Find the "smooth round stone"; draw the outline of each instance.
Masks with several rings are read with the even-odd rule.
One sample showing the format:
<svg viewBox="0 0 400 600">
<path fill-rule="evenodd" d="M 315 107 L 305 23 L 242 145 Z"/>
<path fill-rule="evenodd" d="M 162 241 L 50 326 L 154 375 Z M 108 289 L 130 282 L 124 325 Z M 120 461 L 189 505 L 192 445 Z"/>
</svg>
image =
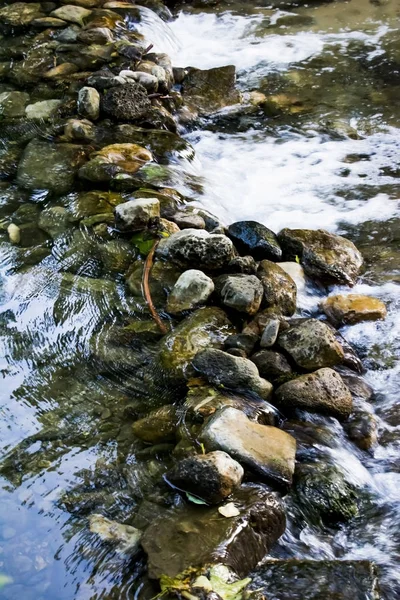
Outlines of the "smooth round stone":
<svg viewBox="0 0 400 600">
<path fill-rule="evenodd" d="M 280 322 L 278 319 L 271 319 L 266 325 L 261 338 L 260 345 L 263 348 L 267 348 L 271 347 L 275 344 L 279 332 Z"/>
<path fill-rule="evenodd" d="M 52 116 L 61 103 L 61 100 L 55 99 L 51 100 L 46 100 L 37 102 L 33 104 L 28 105 L 25 110 L 26 116 L 29 119 L 47 120 Z"/>
</svg>

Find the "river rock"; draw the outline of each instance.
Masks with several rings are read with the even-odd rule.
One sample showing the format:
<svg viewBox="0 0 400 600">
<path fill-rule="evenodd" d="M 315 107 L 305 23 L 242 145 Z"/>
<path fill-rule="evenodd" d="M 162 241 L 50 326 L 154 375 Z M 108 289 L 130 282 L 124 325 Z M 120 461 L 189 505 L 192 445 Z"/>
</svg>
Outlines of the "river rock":
<svg viewBox="0 0 400 600">
<path fill-rule="evenodd" d="M 296 309 L 297 289 L 296 285 L 292 278 L 277 264 L 268 260 L 262 260 L 257 271 L 257 275 L 260 279 L 264 290 L 264 298 L 266 306 L 276 313 L 290 316 L 293 315 Z"/>
<path fill-rule="evenodd" d="M 180 229 L 206 229 L 205 221 L 201 215 L 197 214 L 183 211 L 179 211 L 173 215 L 172 215 L 171 219 L 178 225 Z"/>
<path fill-rule="evenodd" d="M 323 524 L 333 526 L 349 520 L 358 515 L 357 495 L 355 489 L 345 478 L 342 472 L 335 466 L 321 463 L 305 464 L 299 463 L 296 467 L 294 482 L 294 494 L 302 510 L 308 517 L 313 524 Z"/>
<path fill-rule="evenodd" d="M 165 405 L 158 409 L 151 412 L 145 417 L 135 422 L 132 426 L 134 435 L 138 438 L 148 443 L 156 444 L 175 440 L 175 436 L 177 424 L 176 408 L 172 405 Z"/>
<path fill-rule="evenodd" d="M 107 273 L 124 273 L 135 259 L 135 252 L 131 245 L 128 241 L 117 239 L 115 239 L 99 245 L 98 249 L 100 258 Z"/>
<path fill-rule="evenodd" d="M 182 91 L 185 103 L 195 108 L 200 115 L 208 115 L 225 107 L 239 103 L 241 100 L 240 92 L 235 88 L 236 76 L 235 67 L 231 65 L 227 66 L 203 70 L 192 68 L 189 69 L 183 81 Z"/>
<path fill-rule="evenodd" d="M 353 294 L 343 295 L 339 294 L 331 296 L 321 303 L 321 307 L 331 322 L 336 326 L 345 324 L 350 325 L 365 321 L 373 321 L 385 318 L 387 313 L 385 305 L 382 301 L 377 298 L 360 294 Z"/>
<path fill-rule="evenodd" d="M 274 559 L 263 562 L 262 566 L 257 567 L 250 575 L 252 581 L 246 591 L 250 597 L 265 598 L 284 600 L 350 600 L 379 600 L 378 582 L 377 573 L 374 563 L 364 560 L 324 560 L 298 559 L 278 560 Z"/>
<path fill-rule="evenodd" d="M 233 254 L 234 250 L 231 240 L 224 235 L 213 235 L 203 230 L 187 229 L 178 232 L 165 239 L 161 240 L 156 253 L 161 256 L 178 262 L 189 267 L 194 264 L 200 269 L 219 269 L 228 264 Z"/>
<path fill-rule="evenodd" d="M 12 118 L 23 117 L 25 114 L 26 107 L 29 101 L 29 94 L 24 92 L 14 91 L 7 91 L 0 94 L 0 118 Z"/>
<path fill-rule="evenodd" d="M 298 257 L 306 273 L 311 277 L 319 279 L 327 283 L 334 283 L 354 285 L 356 281 L 363 262 L 362 256 L 353 243 L 342 237 L 323 230 L 291 229 L 283 229 L 278 235 L 278 239 L 287 260 L 294 260 Z"/>
<path fill-rule="evenodd" d="M 167 311 L 172 314 L 178 314 L 183 311 L 192 309 L 206 303 L 208 299 L 214 290 L 214 281 L 202 272 L 202 271 L 191 269 L 182 273 L 171 292 L 167 301 Z"/>
<path fill-rule="evenodd" d="M 316 319 L 308 319 L 293 324 L 286 330 L 281 332 L 278 337 L 278 345 L 289 354 L 299 367 L 309 370 L 313 370 L 325 367 L 331 367 L 336 365 L 343 361 L 344 357 L 344 353 L 341 345 L 336 339 L 334 334 L 328 325 Z"/>
<path fill-rule="evenodd" d="M 221 563 L 230 567 L 241 577 L 246 575 L 264 556 L 285 530 L 285 514 L 282 505 L 275 495 L 263 487 L 247 485 L 241 487 L 234 493 L 232 500 L 239 514 L 230 518 L 223 517 L 218 511 L 218 507 L 187 505 L 173 508 L 151 523 L 143 535 L 142 546 L 148 557 L 148 573 L 150 578 L 158 578 L 164 575 L 175 577 L 190 567 L 201 567 L 212 564 Z"/>
<path fill-rule="evenodd" d="M 25 111 L 27 119 L 48 120 L 53 117 L 57 109 L 61 104 L 61 100 L 55 99 L 46 100 L 37 102 L 33 104 L 27 105 Z"/>
<path fill-rule="evenodd" d="M 276 383 L 285 381 L 293 376 L 293 371 L 285 356 L 277 352 L 270 350 L 262 350 L 251 356 L 251 361 L 254 362 L 258 369 L 261 377 L 265 378 L 271 382 Z"/>
<path fill-rule="evenodd" d="M 243 478 L 244 472 L 242 466 L 225 452 L 219 451 L 209 453 L 191 456 L 180 461 L 166 476 L 167 481 L 180 490 L 186 491 L 202 499 L 209 504 L 215 504 L 219 503 L 229 496 L 235 488 L 239 486 Z"/>
<path fill-rule="evenodd" d="M 0 22 L 13 27 L 23 27 L 29 25 L 34 19 L 45 16 L 43 13 L 40 3 L 28 2 L 27 3 L 21 2 L 15 2 L 0 8 Z"/>
<path fill-rule="evenodd" d="M 137 119 L 145 115 L 151 109 L 151 104 L 148 98 L 146 90 L 142 85 L 135 83 L 130 84 L 120 85 L 116 87 L 111 87 L 104 95 L 102 103 L 102 108 L 106 114 L 118 120 L 128 121 Z"/>
<path fill-rule="evenodd" d="M 73 144 L 55 144 L 51 142 L 36 140 L 32 140 L 25 149 L 21 160 L 18 167 L 17 182 L 20 187 L 30 190 L 41 189 L 45 189 L 55 193 L 61 194 L 69 192 L 72 189 L 76 173 L 84 157 L 83 151 L 81 147 Z"/>
<path fill-rule="evenodd" d="M 222 275 L 215 280 L 217 294 L 222 304 L 225 306 L 250 315 L 256 314 L 260 307 L 263 296 L 263 287 L 257 277 L 253 275 L 237 274 L 232 275 Z"/>
<path fill-rule="evenodd" d="M 89 45 L 94 44 L 104 45 L 113 42 L 114 38 L 110 29 L 106 27 L 96 27 L 88 29 L 84 29 L 77 32 L 76 36 L 76 40 Z"/>
<path fill-rule="evenodd" d="M 268 399 L 272 392 L 272 385 L 267 381 L 260 377 L 257 368 L 253 362 L 245 358 L 236 357 L 217 349 L 208 348 L 196 354 L 193 362 L 193 366 L 199 374 L 205 376 L 210 383 L 230 389 L 247 392 L 253 392 L 264 399 Z"/>
<path fill-rule="evenodd" d="M 261 260 L 266 259 L 274 261 L 279 261 L 282 257 L 282 251 L 280 247 L 275 233 L 263 225 L 254 221 L 239 221 L 230 225 L 227 230 L 227 234 L 231 239 L 238 250 L 242 254 L 247 254 L 252 256 L 257 260 Z"/>
<path fill-rule="evenodd" d="M 89 527 L 91 532 L 97 534 L 104 541 L 106 541 L 115 545 L 118 552 L 125 554 L 135 554 L 139 548 L 142 532 L 134 527 L 113 521 L 99 514 L 92 514 L 89 518 Z"/>
<path fill-rule="evenodd" d="M 51 12 L 50 16 L 69 22 L 75 23 L 82 26 L 85 19 L 91 15 L 91 11 L 83 7 L 72 5 L 64 5 Z"/>
<path fill-rule="evenodd" d="M 94 88 L 90 87 L 84 87 L 80 89 L 78 96 L 78 110 L 79 114 L 83 117 L 91 120 L 95 120 L 99 118 L 100 110 L 100 95 L 98 91 Z"/>
<path fill-rule="evenodd" d="M 119 77 L 125 78 L 126 84 L 133 81 L 142 85 L 149 93 L 153 93 L 157 92 L 159 83 L 157 77 L 149 73 L 138 71 L 123 70 L 119 72 Z"/>
<path fill-rule="evenodd" d="M 84 179 L 94 182 L 107 182 L 111 180 L 120 173 L 133 174 L 137 172 L 144 164 L 152 159 L 151 153 L 146 149 L 136 144 L 125 143 L 127 144 L 113 144 L 105 147 L 95 153 L 91 154 L 90 159 L 79 171 L 79 176 Z"/>
<path fill-rule="evenodd" d="M 64 136 L 66 141 L 75 141 L 88 143 L 93 141 L 96 136 L 96 129 L 93 123 L 86 119 L 69 119 L 65 125 L 64 130 Z"/>
<path fill-rule="evenodd" d="M 301 264 L 295 261 L 288 261 L 284 262 L 279 262 L 279 266 L 292 278 L 296 285 L 298 293 L 304 291 L 306 287 L 306 279 L 304 270 Z"/>
<path fill-rule="evenodd" d="M 160 206 L 159 201 L 155 198 L 149 198 L 145 199 L 134 199 L 117 206 L 114 211 L 116 227 L 120 230 L 125 231 L 136 231 L 145 229 L 149 224 L 160 216 Z"/>
<path fill-rule="evenodd" d="M 54 238 L 68 230 L 70 226 L 70 216 L 67 210 L 61 206 L 54 206 L 44 210 L 40 214 L 38 224 L 40 228 Z"/>
<path fill-rule="evenodd" d="M 338 373 L 330 368 L 323 368 L 312 373 L 304 375 L 283 384 L 275 391 L 275 396 L 278 407 L 285 411 L 289 411 L 297 408 L 313 412 L 318 412 L 332 416 L 342 420 L 346 419 L 352 411 L 352 397 L 349 390 Z"/>
<path fill-rule="evenodd" d="M 277 428 L 252 422 L 243 412 L 234 408 L 228 407 L 217 411 L 213 417 L 206 423 L 201 433 L 200 439 L 204 444 L 207 451 L 216 450 L 221 450 L 228 453 L 240 463 L 255 473 L 264 480 L 275 483 L 284 488 L 291 484 L 295 463 L 296 443 L 294 438 L 289 434 Z"/>
<path fill-rule="evenodd" d="M 168 294 L 170 293 L 182 272 L 174 263 L 156 260 L 153 264 L 151 271 L 151 276 L 149 279 L 149 287 L 152 300 L 157 309 L 165 309 Z M 143 280 L 144 260 L 138 260 L 133 263 L 126 276 L 126 282 L 130 292 L 133 296 L 136 304 L 144 308 L 148 313 L 148 309 L 143 297 Z"/>
<path fill-rule="evenodd" d="M 378 421 L 374 414 L 364 411 L 359 410 L 354 412 L 343 426 L 350 440 L 360 449 L 367 451 L 376 445 L 378 438 Z"/>
<path fill-rule="evenodd" d="M 193 373 L 189 365 L 198 352 L 205 348 L 214 347 L 222 347 L 227 335 L 235 332 L 225 312 L 217 307 L 205 307 L 197 310 L 183 321 L 169 334 L 161 341 L 159 355 L 160 365 L 167 375 L 180 379 Z"/>
<path fill-rule="evenodd" d="M 261 337 L 260 344 L 260 348 L 268 348 L 272 347 L 275 343 L 277 339 L 280 327 L 280 320 L 275 318 L 270 318 L 267 322 Z"/>
<path fill-rule="evenodd" d="M 237 349 L 242 350 L 245 354 L 246 357 L 251 354 L 255 346 L 258 341 L 258 336 L 250 334 L 240 333 L 242 334 L 235 334 L 228 337 L 225 342 L 225 348 L 228 352 L 228 350 Z"/>
</svg>

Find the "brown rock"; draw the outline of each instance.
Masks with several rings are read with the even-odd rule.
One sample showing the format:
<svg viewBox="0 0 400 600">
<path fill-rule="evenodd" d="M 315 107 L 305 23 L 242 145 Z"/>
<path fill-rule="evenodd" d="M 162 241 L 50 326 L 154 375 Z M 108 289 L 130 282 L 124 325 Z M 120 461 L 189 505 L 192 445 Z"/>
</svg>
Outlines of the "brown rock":
<svg viewBox="0 0 400 600">
<path fill-rule="evenodd" d="M 382 301 L 376 298 L 359 294 L 353 294 L 343 295 L 340 294 L 331 296 L 321 303 L 321 308 L 332 322 L 336 326 L 344 324 L 352 325 L 364 321 L 373 321 L 385 318 L 387 313 L 385 305 Z"/>
</svg>

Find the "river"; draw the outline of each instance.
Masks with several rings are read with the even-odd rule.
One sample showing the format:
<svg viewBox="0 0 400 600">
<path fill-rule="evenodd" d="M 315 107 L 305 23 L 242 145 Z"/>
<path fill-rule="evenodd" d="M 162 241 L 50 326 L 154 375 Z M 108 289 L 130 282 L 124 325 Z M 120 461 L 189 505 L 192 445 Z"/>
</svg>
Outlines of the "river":
<svg viewBox="0 0 400 600">
<path fill-rule="evenodd" d="M 242 3 L 178 11 L 174 20 L 167 25 L 147 9 L 141 29 L 157 51 L 168 52 L 175 66 L 206 68 L 235 64 L 241 91 L 256 90 L 280 98 L 284 108 L 269 116 L 227 109 L 201 127 L 182 132 L 195 149 L 195 161 L 178 161 L 172 166 L 183 191 L 191 180 L 196 182 L 196 203 L 220 217 L 225 224 L 244 219 L 258 220 L 276 232 L 283 227 L 323 228 L 348 236 L 363 253 L 367 269 L 354 290 L 384 299 L 388 309 L 387 320 L 341 328 L 341 332 L 363 358 L 367 380 L 375 392 L 367 408 L 378 420 L 379 443 L 369 452 L 359 450 L 345 436 L 334 420 L 322 420 L 330 425 L 336 441 L 324 450 L 366 497 L 361 517 L 335 531 L 321 530 L 308 524 L 300 527 L 289 515 L 289 526 L 273 553 L 287 557 L 372 559 L 381 567 L 383 592 L 388 600 L 400 599 L 400 296 L 399 292 L 400 230 L 399 184 L 400 128 L 399 88 L 400 46 L 393 41 L 400 14 L 397 0 L 351 0 L 347 2 L 314 3 L 291 10 L 256 7 Z M 107 312 L 107 298 L 97 303 L 62 290 L 55 252 L 41 265 L 17 270 L 19 258 L 14 248 L 2 241 L 0 248 L 0 319 L 1 369 L 0 440 L 4 456 L 0 492 L 0 569 L 14 580 L 1 591 L 5 600 L 90 600 L 135 598 L 141 564 L 108 552 L 88 531 L 86 517 L 92 510 L 89 491 L 106 492 L 108 505 L 119 520 L 131 510 L 131 496 L 137 503 L 151 484 L 148 469 L 158 466 L 140 463 L 131 450 L 126 460 L 131 470 L 127 484 L 117 467 L 127 438 L 118 406 L 127 393 L 119 372 L 114 379 L 102 376 L 87 363 L 90 337 Z M 314 315 L 322 292 L 308 286 L 299 300 L 301 315 Z M 397 67 L 390 57 L 397 56 Z"/>
</svg>

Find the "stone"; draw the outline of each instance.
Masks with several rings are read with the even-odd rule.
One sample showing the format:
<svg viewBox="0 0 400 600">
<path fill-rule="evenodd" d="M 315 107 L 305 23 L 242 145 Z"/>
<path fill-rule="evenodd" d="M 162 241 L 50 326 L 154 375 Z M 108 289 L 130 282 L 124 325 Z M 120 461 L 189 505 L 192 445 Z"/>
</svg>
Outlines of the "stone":
<svg viewBox="0 0 400 600">
<path fill-rule="evenodd" d="M 84 179 L 94 182 L 108 182 L 121 173 L 130 174 L 134 174 L 149 161 L 152 160 L 152 155 L 148 150 L 136 144 L 125 143 L 127 144 L 113 144 L 105 147 L 98 151 L 91 154 L 90 159 L 79 171 L 79 176 Z"/>
<path fill-rule="evenodd" d="M 231 65 L 223 67 L 204 70 L 189 68 L 182 84 L 182 92 L 185 103 L 197 110 L 200 115 L 209 115 L 225 107 L 239 103 L 241 100 L 240 92 L 235 88 L 236 74 L 234 66 Z"/>
<path fill-rule="evenodd" d="M 90 16 L 92 11 L 82 7 L 73 5 L 64 5 L 51 12 L 50 16 L 69 22 L 75 23 L 82 26 L 86 18 Z"/>
<path fill-rule="evenodd" d="M 130 243 L 124 240 L 116 239 L 99 245 L 99 255 L 106 273 L 124 273 L 129 267 L 135 259 L 135 252 Z"/>
<path fill-rule="evenodd" d="M 67 22 L 63 20 L 57 18 L 51 17 L 44 17 L 40 18 L 36 18 L 31 22 L 31 26 L 44 29 L 53 28 L 59 28 L 67 26 Z"/>
<path fill-rule="evenodd" d="M 209 453 L 191 456 L 185 458 L 177 463 L 172 470 L 167 473 L 166 480 L 179 490 L 187 492 L 202 499 L 209 504 L 217 504 L 221 502 L 231 494 L 235 488 L 239 486 L 243 478 L 244 472 L 242 466 L 225 452 L 219 451 Z"/>
<path fill-rule="evenodd" d="M 279 266 L 292 278 L 296 285 L 298 293 L 305 291 L 306 287 L 306 279 L 304 271 L 302 265 L 295 261 L 289 261 L 285 262 L 279 262 Z"/>
<path fill-rule="evenodd" d="M 378 440 L 378 421 L 374 414 L 364 411 L 359 410 L 354 412 L 343 426 L 349 438 L 356 446 L 362 450 L 368 451 L 376 445 Z"/>
<path fill-rule="evenodd" d="M 95 139 L 96 135 L 95 125 L 91 121 L 84 119 L 83 120 L 77 119 L 69 119 L 65 125 L 64 130 L 64 137 L 66 141 L 91 142 Z"/>
<path fill-rule="evenodd" d="M 68 204 L 68 209 L 74 221 L 75 220 L 80 220 L 85 218 L 102 214 L 109 214 L 113 219 L 113 215 L 115 207 L 124 202 L 124 198 L 119 194 L 115 192 L 102 191 L 97 190 L 86 192 L 80 192 L 70 196 L 70 201 Z"/>
<path fill-rule="evenodd" d="M 306 370 L 313 370 L 325 367 L 332 367 L 341 363 L 344 358 L 344 352 L 341 344 L 337 341 L 333 332 L 325 323 L 316 319 L 307 319 L 291 325 L 287 330 L 281 332 L 278 337 L 278 345 L 289 354 L 298 366 Z"/>
<path fill-rule="evenodd" d="M 191 229 L 187 229 L 178 232 L 165 239 L 160 241 L 157 251 L 157 255 L 176 261 L 185 266 L 191 267 L 194 263 L 199 269 L 221 269 L 229 262 L 232 257 L 234 250 L 232 243 L 225 235 L 213 235 L 203 230 Z"/>
<path fill-rule="evenodd" d="M 227 307 L 251 315 L 255 315 L 259 310 L 263 296 L 263 287 L 256 275 L 236 274 L 231 275 L 222 275 L 215 280 L 216 288 L 216 292 L 222 304 Z"/>
<path fill-rule="evenodd" d="M 99 118 L 100 110 L 100 95 L 98 91 L 94 88 L 90 87 L 84 87 L 80 89 L 78 96 L 78 112 L 83 118 L 92 120 L 96 120 Z"/>
<path fill-rule="evenodd" d="M 16 118 L 25 116 L 26 107 L 29 101 L 29 94 L 24 92 L 14 91 L 7 91 L 0 94 L 0 118 Z"/>
<path fill-rule="evenodd" d="M 79 71 L 79 68 L 75 64 L 71 63 L 65 62 L 50 69 L 43 73 L 43 78 L 50 80 L 57 80 L 62 79 Z"/>
<path fill-rule="evenodd" d="M 176 408 L 172 405 L 165 405 L 158 409 L 151 412 L 145 417 L 135 422 L 132 426 L 134 435 L 143 441 L 149 443 L 154 444 L 171 441 L 174 441 L 177 427 L 177 419 Z"/>
<path fill-rule="evenodd" d="M 256 274 L 258 266 L 256 262 L 253 257 L 249 256 L 243 256 L 245 257 L 238 256 L 234 256 L 228 264 L 226 268 L 227 272 L 237 273 L 252 274 Z"/>
<path fill-rule="evenodd" d="M 260 344 L 260 348 L 268 348 L 272 347 L 275 343 L 277 339 L 279 333 L 280 325 L 280 320 L 271 318 L 272 319 L 268 320 L 261 337 Z"/>
<path fill-rule="evenodd" d="M 265 378 L 275 384 L 284 382 L 292 378 L 293 374 L 292 368 L 283 354 L 269 350 L 262 350 L 252 355 L 250 360 L 254 362 L 258 369 L 261 377 Z"/>
<path fill-rule="evenodd" d="M 229 336 L 225 342 L 225 348 L 227 351 L 231 349 L 238 349 L 244 352 L 245 357 L 251 354 L 255 346 L 258 341 L 258 336 L 250 334 L 241 333 Z"/>
<path fill-rule="evenodd" d="M 305 271 L 310 277 L 319 279 L 328 284 L 335 283 L 351 285 L 355 284 L 363 262 L 362 256 L 353 243 L 343 237 L 321 230 L 291 229 L 283 229 L 278 235 L 278 239 L 284 253 L 284 257 L 288 260 L 295 260 L 297 256 Z"/>
<path fill-rule="evenodd" d="M 267 482 L 276 484 L 280 488 L 285 489 L 291 484 L 295 465 L 296 441 L 291 435 L 275 427 L 260 424 L 250 421 L 244 413 L 232 407 L 227 407 L 217 411 L 213 417 L 207 421 L 201 433 L 200 438 L 207 451 L 220 450 L 226 452 L 245 467 Z"/>
<path fill-rule="evenodd" d="M 35 19 L 44 16 L 40 3 L 28 2 L 27 3 L 21 2 L 15 2 L 0 8 L 0 22 L 13 27 L 23 27 L 28 25 Z"/>
<path fill-rule="evenodd" d="M 137 65 L 137 70 L 145 75 L 149 75 L 155 78 L 157 82 L 157 89 L 161 92 L 166 93 L 170 90 L 171 86 L 171 82 L 168 80 L 166 72 L 164 68 L 160 66 L 149 61 L 142 61 Z"/>
<path fill-rule="evenodd" d="M 262 260 L 259 265 L 256 275 L 260 278 L 264 291 L 264 299 L 265 305 L 275 313 L 289 316 L 293 315 L 296 309 L 297 289 L 295 282 L 278 264 L 268 260 Z"/>
<path fill-rule="evenodd" d="M 128 121 L 137 119 L 144 116 L 151 109 L 151 104 L 148 98 L 146 89 L 142 85 L 135 83 L 120 85 L 108 89 L 105 94 L 102 101 L 102 108 L 107 115 L 118 120 Z"/>
<path fill-rule="evenodd" d="M 165 310 L 166 303 L 168 294 L 169 294 L 182 272 L 177 266 L 172 263 L 156 260 L 153 264 L 151 271 L 151 276 L 149 279 L 149 288 L 153 303 L 157 309 Z M 148 313 L 148 307 L 143 296 L 143 280 L 144 260 L 138 260 L 133 263 L 126 276 L 126 282 L 130 292 L 133 295 L 136 305 Z"/>
<path fill-rule="evenodd" d="M 55 144 L 51 142 L 36 140 L 32 140 L 26 147 L 18 167 L 17 182 L 20 187 L 30 190 L 41 189 L 47 190 L 59 194 L 68 193 L 73 187 L 76 172 L 84 158 L 84 154 L 81 147 L 73 144 Z"/>
<path fill-rule="evenodd" d="M 102 45 L 110 43 L 114 41 L 113 35 L 110 29 L 106 27 L 95 27 L 93 28 L 80 30 L 75 37 L 78 42 L 84 43 L 89 45 L 94 44 Z"/>
<path fill-rule="evenodd" d="M 342 472 L 335 466 L 322 463 L 297 463 L 294 481 L 294 496 L 301 509 L 308 518 L 312 524 L 334 526 L 348 521 L 358 515 L 357 494 L 355 488 L 347 481 Z"/>
<path fill-rule="evenodd" d="M 160 216 L 160 206 L 159 201 L 155 198 L 148 198 L 146 199 L 134 199 L 117 206 L 114 213 L 115 217 L 115 223 L 117 228 L 122 231 L 136 231 L 145 229 L 148 225 Z"/>
<path fill-rule="evenodd" d="M 299 409 L 313 412 L 317 412 L 338 418 L 340 420 L 346 419 L 352 411 L 352 397 L 350 391 L 344 383 L 339 374 L 330 368 L 321 368 L 313 373 L 307 374 L 287 382 L 280 386 L 275 392 L 275 401 L 278 407 L 285 412 L 289 412 L 295 409 Z"/>
<path fill-rule="evenodd" d="M 139 550 L 140 540 L 142 536 L 142 532 L 134 527 L 113 521 L 99 514 L 92 514 L 89 518 L 89 528 L 92 533 L 96 533 L 103 540 L 114 544 L 118 552 L 125 554 L 134 554 Z"/>
<path fill-rule="evenodd" d="M 378 588 L 378 580 L 376 567 L 372 562 L 365 560 L 327 560 L 295 559 L 277 560 L 268 560 L 258 567 L 250 574 L 251 582 L 246 591 L 248 595 L 262 598 L 279 598 L 279 600 L 350 600 L 377 600 L 381 598 Z"/>
<path fill-rule="evenodd" d="M 205 221 L 202 216 L 198 214 L 185 212 L 186 211 L 179 211 L 173 215 L 172 215 L 171 219 L 178 225 L 180 229 L 206 229 Z"/>
<path fill-rule="evenodd" d="M 180 231 L 179 227 L 174 223 L 173 222 L 163 218 L 160 218 L 160 224 L 161 230 L 168 234 L 169 235 L 171 235 Z"/>
<path fill-rule="evenodd" d="M 252 392 L 257 395 L 266 400 L 271 396 L 272 390 L 272 385 L 264 379 L 260 378 L 258 370 L 255 364 L 251 361 L 245 358 L 236 357 L 229 354 L 218 349 L 208 348 L 196 354 L 192 364 L 198 373 L 206 377 L 208 381 L 214 385 L 243 392 Z"/>
<path fill-rule="evenodd" d="M 191 269 L 182 273 L 168 297 L 167 304 L 167 312 L 174 314 L 178 314 L 186 310 L 190 310 L 206 303 L 208 299 L 214 290 L 214 281 L 201 271 L 195 269 Z"/>
<path fill-rule="evenodd" d="M 20 243 L 21 237 L 20 228 L 14 223 L 10 223 L 7 228 L 7 232 L 11 243 L 16 245 Z"/>
<path fill-rule="evenodd" d="M 346 295 L 338 294 L 329 297 L 321 303 L 321 307 L 328 318 L 335 326 L 344 325 L 351 325 L 366 321 L 373 321 L 385 318 L 387 313 L 385 304 L 377 298 L 360 294 L 350 294 Z"/>
<path fill-rule="evenodd" d="M 58 108 L 61 104 L 61 100 L 55 99 L 46 100 L 37 102 L 33 104 L 26 105 L 25 114 L 28 119 L 47 120 L 51 119 L 55 114 Z"/>
<path fill-rule="evenodd" d="M 214 347 L 222 347 L 227 335 L 235 332 L 225 312 L 218 307 L 205 307 L 197 310 L 184 320 L 160 342 L 159 357 L 160 365 L 166 375 L 173 378 L 180 379 L 194 375 L 190 363 L 199 351 L 205 348 Z"/>
<path fill-rule="evenodd" d="M 282 251 L 280 247 L 275 233 L 263 225 L 254 221 L 239 221 L 230 225 L 227 230 L 227 234 L 233 242 L 235 246 L 241 254 L 245 254 L 250 255 L 257 260 L 267 259 L 273 261 L 279 261 L 282 257 Z"/>
<path fill-rule="evenodd" d="M 233 494 L 232 501 L 240 513 L 236 517 L 228 518 L 222 516 L 218 511 L 218 507 L 199 506 L 191 504 L 175 507 L 151 522 L 142 539 L 142 546 L 148 557 L 148 573 L 150 578 L 158 578 L 162 576 L 175 577 L 190 567 L 198 568 L 221 563 L 231 568 L 241 577 L 246 575 L 264 556 L 285 530 L 285 514 L 281 503 L 275 495 L 262 486 L 245 485 L 241 487 Z"/>
<path fill-rule="evenodd" d="M 159 83 L 157 77 L 149 73 L 138 71 L 123 70 L 119 72 L 119 76 L 125 79 L 126 83 L 129 83 L 129 81 L 133 81 L 140 84 L 146 89 L 148 93 L 155 93 L 158 91 L 158 87 Z"/>
<path fill-rule="evenodd" d="M 38 222 L 38 226 L 44 231 L 54 238 L 68 230 L 70 226 L 70 216 L 67 210 L 61 206 L 55 206 L 44 210 L 40 214 Z"/>
</svg>

